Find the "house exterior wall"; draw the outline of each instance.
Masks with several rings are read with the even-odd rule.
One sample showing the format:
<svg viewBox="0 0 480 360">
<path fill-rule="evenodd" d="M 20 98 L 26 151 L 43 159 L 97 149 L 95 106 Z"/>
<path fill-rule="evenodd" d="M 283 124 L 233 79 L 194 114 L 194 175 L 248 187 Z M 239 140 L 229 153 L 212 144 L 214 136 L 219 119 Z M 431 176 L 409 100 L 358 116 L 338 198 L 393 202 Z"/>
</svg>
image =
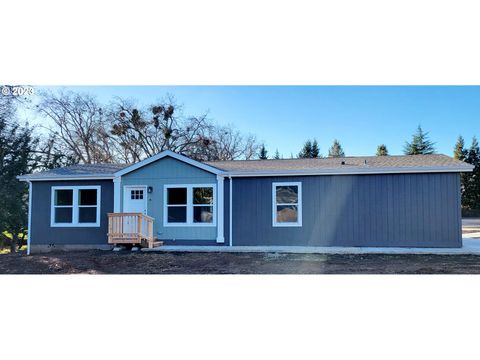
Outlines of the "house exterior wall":
<svg viewBox="0 0 480 360">
<path fill-rule="evenodd" d="M 458 173 L 438 173 L 432 174 L 357 175 L 282 177 L 233 178 L 233 245 L 245 245 L 346 246 L 417 247 L 461 247 L 460 182 Z M 302 182 L 303 204 L 303 225 L 299 227 L 272 227 L 272 182 Z"/>
<path fill-rule="evenodd" d="M 108 246 L 107 234 L 108 230 L 108 222 L 107 213 L 113 212 L 113 182 L 110 180 L 93 180 L 89 181 L 40 181 L 32 182 L 32 201 L 31 234 L 31 244 L 34 249 L 37 246 L 47 246 L 60 247 L 64 245 L 86 246 L 91 245 L 103 245 Z M 100 227 L 51 227 L 51 188 L 54 186 L 86 186 L 91 185 L 101 186 L 100 223 Z"/>
<path fill-rule="evenodd" d="M 125 175 L 121 179 L 121 211 L 123 211 L 123 196 L 124 186 L 133 185 L 142 185 L 151 186 L 153 189 L 152 193 L 148 194 L 147 205 L 147 214 L 154 218 L 154 235 L 167 243 L 184 244 L 196 244 L 211 245 L 216 244 L 217 230 L 217 226 L 185 226 L 167 227 L 163 226 L 164 185 L 171 184 L 211 184 L 216 186 L 217 182 L 216 175 L 183 162 L 169 157 L 165 157 Z M 218 192 L 217 194 L 216 205 L 218 207 Z"/>
</svg>

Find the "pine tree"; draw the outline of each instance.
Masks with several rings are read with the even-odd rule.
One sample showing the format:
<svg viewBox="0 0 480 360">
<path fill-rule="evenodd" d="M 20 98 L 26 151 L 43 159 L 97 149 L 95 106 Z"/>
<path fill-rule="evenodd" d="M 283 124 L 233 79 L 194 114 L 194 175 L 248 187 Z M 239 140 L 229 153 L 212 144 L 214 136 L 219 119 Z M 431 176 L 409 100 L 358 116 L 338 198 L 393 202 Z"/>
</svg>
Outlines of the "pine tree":
<svg viewBox="0 0 480 360">
<path fill-rule="evenodd" d="M 344 157 L 345 155 L 341 145 L 337 139 L 335 139 L 332 145 L 329 150 L 328 156 L 331 157 Z"/>
<path fill-rule="evenodd" d="M 276 149 L 274 157 L 274 159 L 278 160 L 281 159 L 280 153 L 279 153 L 278 149 Z"/>
<path fill-rule="evenodd" d="M 22 240 L 19 236 L 21 234 L 25 235 L 27 228 L 27 218 L 28 186 L 23 182 L 17 181 L 16 175 L 30 173 L 30 167 L 29 162 L 32 156 L 36 142 L 32 135 L 32 129 L 27 126 L 23 127 L 18 124 L 14 119 L 14 112 L 4 112 L 5 108 L 0 107 L 0 234 L 6 231 L 12 235 L 10 242 L 10 248 L 12 252 L 16 251 L 18 243 Z"/>
<path fill-rule="evenodd" d="M 468 208 L 469 201 L 468 196 L 469 183 L 471 175 L 471 173 L 460 173 L 461 189 L 461 200 L 462 208 Z M 465 147 L 464 139 L 462 136 L 458 136 L 454 149 L 453 157 L 461 161 L 467 161 L 467 159 L 469 152 Z"/>
<path fill-rule="evenodd" d="M 480 150 L 478 142 L 475 136 L 472 141 L 467 157 L 465 161 L 470 164 L 474 166 L 473 172 L 468 174 L 467 175 L 465 183 L 464 195 L 462 199 L 462 205 L 466 208 L 470 210 L 480 210 Z"/>
<path fill-rule="evenodd" d="M 262 144 L 259 155 L 259 159 L 264 160 L 268 159 L 268 155 L 267 157 L 268 151 L 266 149 L 264 144 Z"/>
<path fill-rule="evenodd" d="M 461 136 L 459 136 L 455 145 L 453 156 L 456 159 L 463 161 L 467 158 L 468 154 L 468 150 L 467 150 L 463 147 L 465 146 L 464 142 L 464 138 Z"/>
<path fill-rule="evenodd" d="M 311 158 L 319 158 L 320 156 L 320 151 L 318 143 L 316 139 L 314 139 L 312 143 L 311 152 Z"/>
<path fill-rule="evenodd" d="M 405 144 L 404 149 L 404 155 L 408 155 L 432 154 L 435 153 L 434 143 L 429 139 L 428 135 L 429 133 L 423 131 L 420 125 L 419 125 L 416 133 L 412 137 L 412 141 Z"/>
<path fill-rule="evenodd" d="M 301 151 L 298 156 L 300 158 L 311 158 L 312 156 L 312 144 L 311 140 L 307 140 L 304 145 Z"/>
<path fill-rule="evenodd" d="M 376 157 L 377 156 L 388 156 L 388 150 L 385 144 L 382 144 L 377 147 Z"/>
</svg>

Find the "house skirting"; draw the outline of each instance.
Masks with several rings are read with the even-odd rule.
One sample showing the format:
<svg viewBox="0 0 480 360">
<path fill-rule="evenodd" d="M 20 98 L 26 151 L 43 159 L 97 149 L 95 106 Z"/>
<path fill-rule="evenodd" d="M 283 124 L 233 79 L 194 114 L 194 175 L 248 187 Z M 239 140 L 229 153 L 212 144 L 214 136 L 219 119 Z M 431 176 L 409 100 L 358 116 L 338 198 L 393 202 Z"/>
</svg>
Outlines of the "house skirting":
<svg viewBox="0 0 480 360">
<path fill-rule="evenodd" d="M 58 245 L 50 246 L 52 245 L 31 244 L 30 253 L 45 253 L 55 251 L 66 251 L 75 250 L 79 251 L 86 250 L 109 250 L 113 249 L 113 245 L 103 244 L 94 244 L 76 245 L 72 244 L 66 245 Z"/>
<path fill-rule="evenodd" d="M 310 254 L 393 254 L 425 254 L 448 255 L 480 255 L 480 239 L 463 239 L 463 246 L 456 248 L 419 248 L 397 247 L 321 247 L 299 246 L 236 246 L 230 247 L 208 246 L 164 246 L 152 249 L 143 248 L 142 251 L 149 252 L 218 252 L 241 253 L 287 253 Z"/>
</svg>

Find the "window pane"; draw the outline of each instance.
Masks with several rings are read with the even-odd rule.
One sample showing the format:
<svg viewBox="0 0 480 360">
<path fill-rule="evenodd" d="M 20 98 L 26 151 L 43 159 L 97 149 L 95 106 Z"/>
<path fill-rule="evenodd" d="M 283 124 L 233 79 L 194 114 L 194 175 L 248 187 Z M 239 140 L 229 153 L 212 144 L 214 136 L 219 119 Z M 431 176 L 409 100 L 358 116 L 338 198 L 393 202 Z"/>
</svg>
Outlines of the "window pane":
<svg viewBox="0 0 480 360">
<path fill-rule="evenodd" d="M 95 207 L 89 207 L 87 208 L 79 208 L 79 223 L 95 223 L 96 221 L 97 208 Z"/>
<path fill-rule="evenodd" d="M 185 188 L 169 188 L 168 190 L 167 188 L 168 196 L 168 204 L 172 205 L 174 204 L 178 204 L 182 205 L 187 204 L 187 189 Z"/>
<path fill-rule="evenodd" d="M 168 207 L 168 222 L 171 223 L 186 223 L 187 213 L 187 207 L 185 206 L 181 206 L 177 207 Z"/>
<path fill-rule="evenodd" d="M 213 221 L 213 207 L 211 206 L 195 206 L 194 209 L 193 221 L 196 223 L 212 223 Z"/>
<path fill-rule="evenodd" d="M 97 190 L 95 189 L 80 189 L 79 192 L 79 204 L 82 205 L 97 205 Z"/>
<path fill-rule="evenodd" d="M 55 190 L 55 205 L 72 205 L 73 203 L 73 190 Z"/>
<path fill-rule="evenodd" d="M 213 204 L 213 188 L 211 187 L 203 187 L 201 188 L 193 188 L 193 203 L 196 204 Z"/>
<path fill-rule="evenodd" d="M 72 223 L 72 209 L 71 207 L 69 208 L 55 208 L 55 223 Z"/>
<path fill-rule="evenodd" d="M 277 186 L 276 189 L 276 199 L 277 203 L 282 203 L 293 204 L 298 203 L 298 186 L 294 185 L 296 186 Z"/>
<path fill-rule="evenodd" d="M 282 223 L 286 222 L 287 223 L 291 222 L 296 223 L 298 220 L 298 207 L 295 205 L 289 206 L 285 205 L 287 206 L 277 206 L 277 221 L 278 223 Z"/>
</svg>

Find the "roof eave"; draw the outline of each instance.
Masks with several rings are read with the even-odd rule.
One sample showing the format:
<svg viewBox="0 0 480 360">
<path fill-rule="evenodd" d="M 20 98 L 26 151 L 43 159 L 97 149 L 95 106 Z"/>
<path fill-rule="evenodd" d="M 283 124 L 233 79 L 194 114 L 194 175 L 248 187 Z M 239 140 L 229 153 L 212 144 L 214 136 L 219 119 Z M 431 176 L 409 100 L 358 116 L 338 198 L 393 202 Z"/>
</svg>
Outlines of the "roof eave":
<svg viewBox="0 0 480 360">
<path fill-rule="evenodd" d="M 472 172 L 474 167 L 467 167 L 463 166 L 461 167 L 420 167 L 388 168 L 353 169 L 337 169 L 337 168 L 317 170 L 290 170 L 268 171 L 226 171 L 225 176 L 239 177 L 272 176 L 291 176 L 324 175 L 350 175 L 373 174 L 399 174 L 422 173 L 449 173 Z"/>
<path fill-rule="evenodd" d="M 112 180 L 116 177 L 109 175 L 110 176 L 100 175 L 77 176 L 68 175 L 66 176 L 57 175 L 59 176 L 48 176 L 50 177 L 45 176 L 37 177 L 29 175 L 21 175 L 16 178 L 20 181 L 67 181 L 65 180 L 73 181 L 78 180 L 76 181 L 87 180 Z"/>
</svg>

